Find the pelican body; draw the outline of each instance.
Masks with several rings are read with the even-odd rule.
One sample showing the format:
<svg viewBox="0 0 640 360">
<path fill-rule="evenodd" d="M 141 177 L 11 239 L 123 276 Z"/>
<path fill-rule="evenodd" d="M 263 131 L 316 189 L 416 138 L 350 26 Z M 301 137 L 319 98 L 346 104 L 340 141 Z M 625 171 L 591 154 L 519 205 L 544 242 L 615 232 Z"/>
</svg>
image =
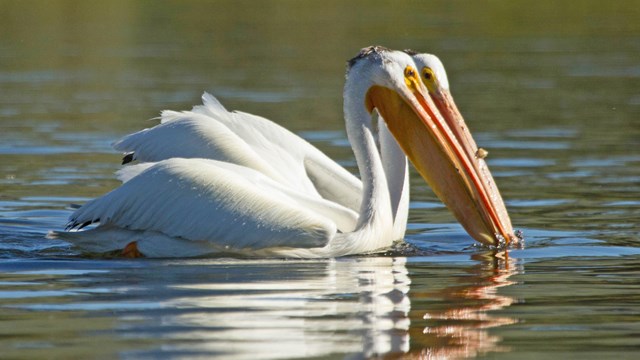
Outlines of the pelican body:
<svg viewBox="0 0 640 360">
<path fill-rule="evenodd" d="M 213 96 L 204 93 L 202 105 L 183 112 L 163 111 L 160 125 L 128 135 L 113 144 L 115 148 L 125 153 L 123 164 L 137 160 L 116 173 L 123 184 L 114 190 L 85 204 L 72 214 L 66 231 L 49 232 L 50 237 L 65 239 L 92 253 L 122 250 L 128 255 L 155 257 L 189 257 L 223 253 L 259 256 L 311 257 L 330 257 L 382 251 L 405 235 L 409 203 L 408 159 L 473 238 L 482 243 L 492 245 L 508 242 L 515 237 L 504 203 L 484 160 L 485 151 L 477 147 L 451 96 L 444 68 L 436 56 L 373 46 L 361 50 L 348 64 L 344 93 L 344 112 L 347 134 L 357 162 L 360 178 L 355 177 L 308 142 L 273 122 L 251 114 L 227 111 Z"/>
</svg>

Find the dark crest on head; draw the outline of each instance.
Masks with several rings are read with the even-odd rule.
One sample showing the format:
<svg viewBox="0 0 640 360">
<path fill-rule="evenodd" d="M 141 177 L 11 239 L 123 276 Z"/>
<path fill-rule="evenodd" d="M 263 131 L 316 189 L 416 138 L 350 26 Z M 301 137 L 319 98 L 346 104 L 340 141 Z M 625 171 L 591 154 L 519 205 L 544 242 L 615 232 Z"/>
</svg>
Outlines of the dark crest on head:
<svg viewBox="0 0 640 360">
<path fill-rule="evenodd" d="M 361 50 L 356 56 L 348 61 L 348 70 L 352 67 L 360 60 L 367 57 L 372 54 L 379 54 L 391 50 L 387 48 L 382 46 L 370 46 L 362 49 Z"/>
</svg>

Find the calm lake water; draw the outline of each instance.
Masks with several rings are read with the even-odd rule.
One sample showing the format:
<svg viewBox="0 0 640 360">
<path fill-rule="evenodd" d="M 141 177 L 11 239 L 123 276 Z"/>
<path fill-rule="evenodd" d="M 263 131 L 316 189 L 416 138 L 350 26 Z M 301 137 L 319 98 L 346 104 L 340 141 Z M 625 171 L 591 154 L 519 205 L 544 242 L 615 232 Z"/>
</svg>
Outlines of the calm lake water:
<svg viewBox="0 0 640 360">
<path fill-rule="evenodd" d="M 637 358 L 640 348 L 640 1 L 567 1 L 415 2 L 325 1 L 226 1 L 206 2 L 102 1 L 0 2 L 0 216 L 0 357 L 16 359 L 51 358 L 221 358 L 225 359 L 344 358 L 573 358 L 578 359 Z M 155 124 L 148 121 L 163 109 L 188 110 L 205 90 L 219 97 L 227 107 L 263 115 L 295 131 L 355 172 L 354 160 L 343 129 L 341 96 L 346 60 L 371 43 L 435 53 L 445 62 L 456 101 L 480 145 L 490 151 L 489 162 L 517 228 L 525 232 L 525 247 L 498 254 L 476 246 L 415 173 L 406 248 L 376 256 L 307 261 L 222 259 L 152 260 L 90 259 L 65 243 L 43 239 L 48 230 L 63 228 L 69 215 L 68 203 L 83 203 L 119 185 L 112 174 L 119 168 L 120 155 L 109 144 L 123 135 Z"/>
</svg>

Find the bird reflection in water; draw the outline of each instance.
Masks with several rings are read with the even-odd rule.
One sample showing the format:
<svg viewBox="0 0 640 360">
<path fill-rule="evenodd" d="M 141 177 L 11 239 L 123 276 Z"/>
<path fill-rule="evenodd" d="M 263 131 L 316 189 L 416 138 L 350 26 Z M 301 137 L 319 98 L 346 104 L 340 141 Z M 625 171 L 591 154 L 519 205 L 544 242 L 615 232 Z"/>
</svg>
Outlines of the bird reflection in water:
<svg viewBox="0 0 640 360">
<path fill-rule="evenodd" d="M 501 338 L 488 334 L 488 328 L 515 323 L 515 319 L 491 315 L 487 312 L 510 306 L 515 300 L 497 293 L 498 288 L 512 284 L 508 277 L 519 272 L 515 261 L 488 256 L 476 265 L 451 267 L 441 264 L 429 265 L 426 257 L 411 265 L 405 257 L 368 257 L 364 256 L 324 261 L 279 262 L 275 260 L 250 264 L 245 262 L 231 263 L 224 270 L 226 278 L 216 279 L 217 275 L 203 282 L 182 281 L 172 287 L 176 292 L 166 307 L 183 309 L 177 314 L 165 314 L 162 324 L 181 331 L 166 334 L 165 345 L 178 352 L 223 354 L 227 359 L 266 359 L 336 355 L 341 354 L 351 358 L 463 358 L 494 351 L 509 350 L 500 345 Z M 451 285 L 452 279 L 459 279 L 457 284 Z M 421 286 L 411 287 L 412 280 Z M 459 278 L 461 271 L 469 274 Z"/>
<path fill-rule="evenodd" d="M 416 303 L 427 299 L 431 301 L 435 298 L 446 306 L 434 309 L 433 305 L 422 315 L 424 328 L 412 331 L 412 352 L 417 358 L 438 359 L 442 358 L 451 359 L 469 358 L 492 352 L 509 352 L 509 348 L 501 345 L 502 338 L 489 333 L 487 329 L 513 324 L 519 320 L 509 317 L 496 315 L 489 312 L 506 308 L 513 304 L 517 299 L 497 293 L 499 288 L 514 284 L 510 277 L 523 271 L 522 263 L 508 257 L 506 253 L 480 254 L 472 256 L 473 260 L 481 261 L 478 265 L 468 268 L 467 272 L 468 276 L 458 277 L 459 285 L 454 285 L 432 292 L 412 293 L 412 301 Z"/>
<path fill-rule="evenodd" d="M 224 359 L 275 359 L 346 354 L 355 358 L 370 358 L 382 354 L 401 354 L 409 351 L 410 303 L 408 295 L 410 283 L 404 257 L 356 257 L 325 261 L 267 261 L 250 264 L 246 262 L 231 263 L 224 269 L 226 278 L 220 279 L 211 278 L 206 282 L 181 283 L 173 286 L 174 291 L 190 295 L 174 297 L 165 307 L 182 309 L 181 313 L 163 317 L 163 325 L 182 331 L 167 336 L 165 348 L 171 348 L 174 353 L 224 354 Z"/>
<path fill-rule="evenodd" d="M 409 334 L 410 324 L 409 313 L 411 306 L 408 294 L 411 282 L 406 265 L 406 258 L 400 257 L 396 258 L 363 258 L 358 262 L 369 265 L 358 272 L 358 281 L 360 289 L 360 298 L 363 335 L 363 354 L 366 358 L 386 354 L 401 354 L 409 351 Z"/>
</svg>

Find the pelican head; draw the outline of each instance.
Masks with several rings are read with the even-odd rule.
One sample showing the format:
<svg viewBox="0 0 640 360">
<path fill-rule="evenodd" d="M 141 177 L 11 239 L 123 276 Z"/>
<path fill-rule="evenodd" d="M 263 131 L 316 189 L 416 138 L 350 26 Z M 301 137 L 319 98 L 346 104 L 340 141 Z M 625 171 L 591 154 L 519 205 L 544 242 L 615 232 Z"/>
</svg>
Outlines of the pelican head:
<svg viewBox="0 0 640 360">
<path fill-rule="evenodd" d="M 516 239 L 503 201 L 484 160 L 485 151 L 477 148 L 449 91 L 449 85 L 445 70 L 439 59 L 432 55 L 390 50 L 382 47 L 375 46 L 362 49 L 360 53 L 349 62 L 345 87 L 345 112 L 359 108 L 370 118 L 374 110 L 380 114 L 399 145 L 420 174 L 473 238 L 484 244 L 497 245 Z M 348 123 L 346 127 L 357 127 L 363 124 Z M 353 101 L 361 103 L 354 107 Z M 362 119 L 366 116 L 355 117 Z"/>
</svg>

